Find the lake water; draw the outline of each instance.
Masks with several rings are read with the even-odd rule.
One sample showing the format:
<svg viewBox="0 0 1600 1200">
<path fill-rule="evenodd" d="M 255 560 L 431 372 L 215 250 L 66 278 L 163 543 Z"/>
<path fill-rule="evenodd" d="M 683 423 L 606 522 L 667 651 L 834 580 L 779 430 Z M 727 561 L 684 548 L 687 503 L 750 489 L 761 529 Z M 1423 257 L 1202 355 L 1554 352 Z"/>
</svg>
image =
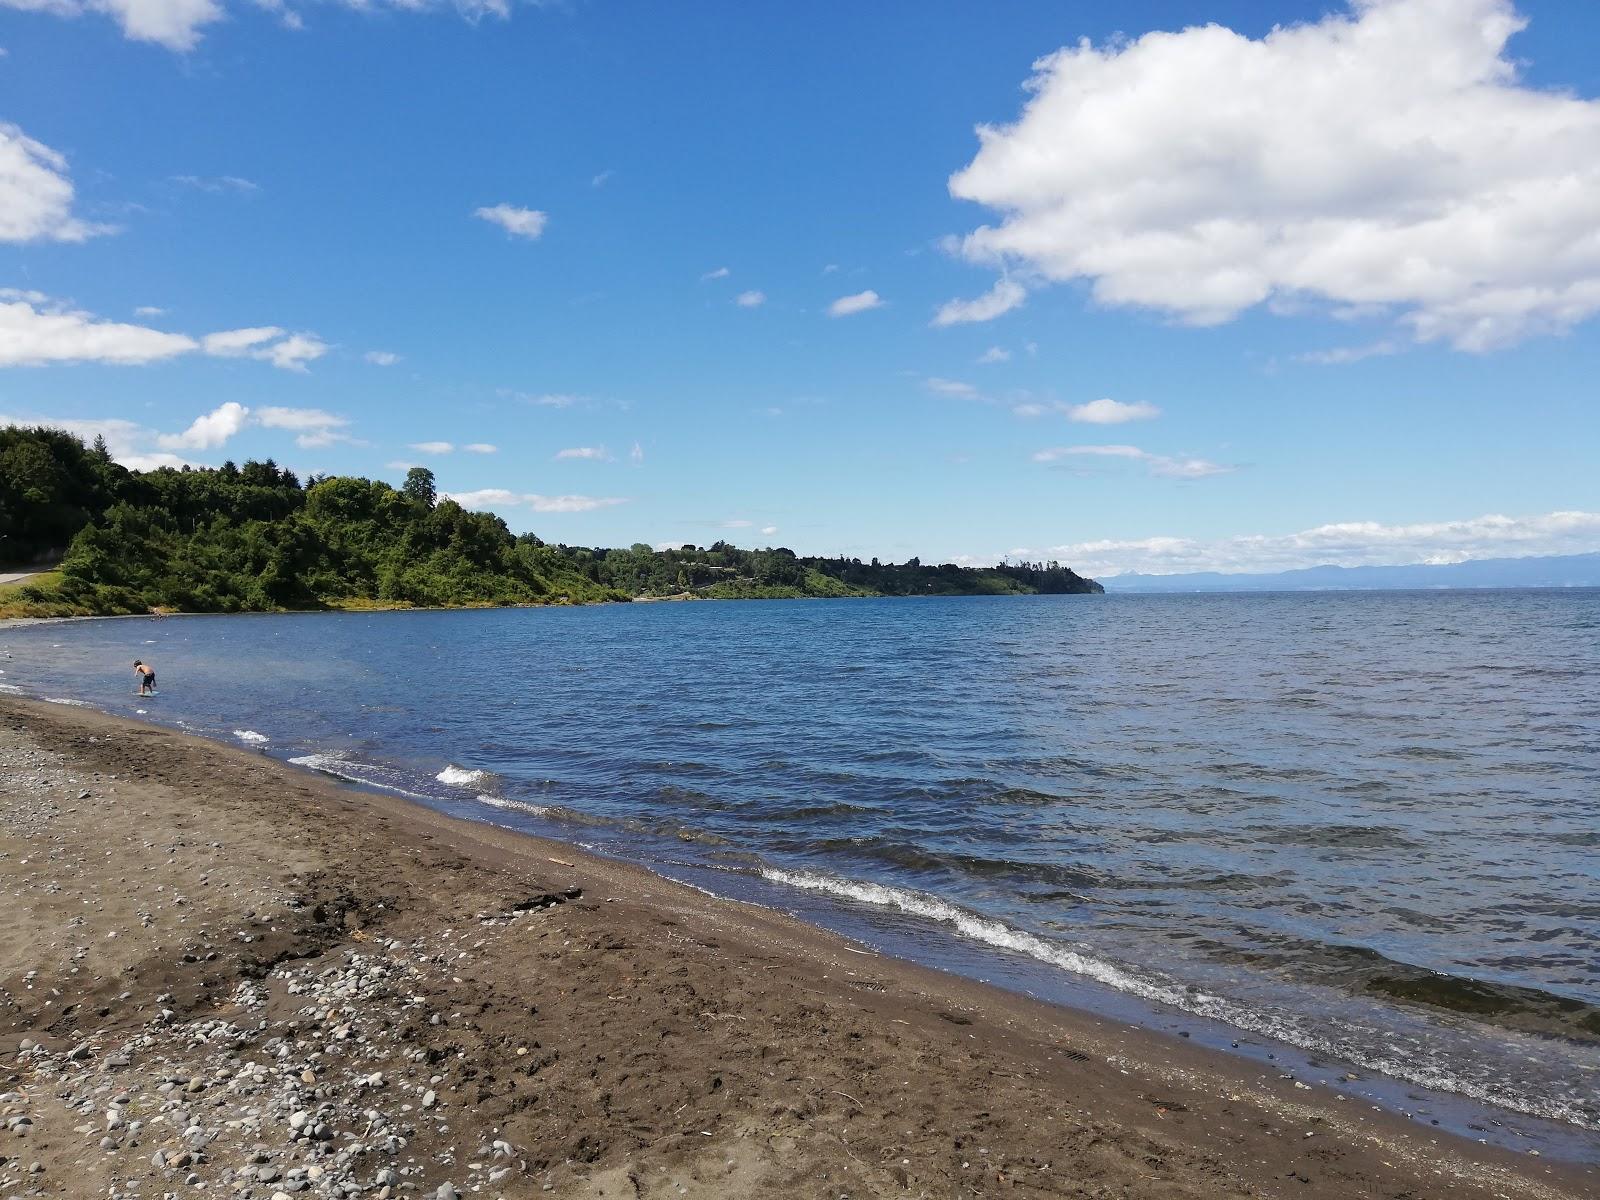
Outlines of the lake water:
<svg viewBox="0 0 1600 1200">
<path fill-rule="evenodd" d="M 626 605 L 571 609 L 130 619 L 0 630 L 0 687 L 176 724 L 485 820 L 537 830 L 640 861 L 714 891 L 795 909 L 893 951 L 1075 1003 L 1099 996 L 1103 1007 L 1339 1079 L 1354 1073 L 1396 1107 L 1419 1109 L 1438 1091 L 1484 1103 L 1446 1112 L 1446 1124 L 1477 1136 L 1545 1138 L 1526 1118 L 1545 1118 L 1586 1139 L 1600 1116 L 1600 591 L 1054 597 Z M 149 702 L 134 696 L 133 658 L 154 662 L 161 694 Z"/>
</svg>

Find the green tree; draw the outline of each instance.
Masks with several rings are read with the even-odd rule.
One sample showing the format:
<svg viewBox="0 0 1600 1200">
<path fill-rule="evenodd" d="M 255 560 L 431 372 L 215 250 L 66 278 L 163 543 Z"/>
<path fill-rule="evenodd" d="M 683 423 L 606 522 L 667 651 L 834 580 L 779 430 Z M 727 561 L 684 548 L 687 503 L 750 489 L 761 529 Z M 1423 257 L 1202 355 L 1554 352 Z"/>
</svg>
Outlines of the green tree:
<svg viewBox="0 0 1600 1200">
<path fill-rule="evenodd" d="M 432 471 L 424 467 L 413 467 L 408 470 L 402 490 L 405 495 L 431 509 L 435 506 L 437 499 L 435 477 Z"/>
</svg>

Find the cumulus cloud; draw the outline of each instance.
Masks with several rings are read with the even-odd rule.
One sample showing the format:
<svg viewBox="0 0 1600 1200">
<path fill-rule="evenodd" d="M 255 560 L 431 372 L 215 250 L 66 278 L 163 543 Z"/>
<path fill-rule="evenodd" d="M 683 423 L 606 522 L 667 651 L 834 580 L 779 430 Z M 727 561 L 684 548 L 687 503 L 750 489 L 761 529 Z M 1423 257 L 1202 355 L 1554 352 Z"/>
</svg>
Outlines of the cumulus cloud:
<svg viewBox="0 0 1600 1200">
<path fill-rule="evenodd" d="M 768 525 L 762 527 L 760 531 L 764 536 L 776 536 L 779 532 L 779 527 L 775 525 Z"/>
<path fill-rule="evenodd" d="M 259 410 L 256 419 L 264 427 L 296 431 L 295 443 L 302 448 L 321 448 L 337 443 L 361 444 L 344 431 L 349 424 L 348 419 L 319 409 L 270 406 Z"/>
<path fill-rule="evenodd" d="M 95 362 L 136 366 L 161 361 L 198 350 L 198 342 L 185 335 L 164 332 L 137 325 L 101 320 L 90 314 L 56 305 L 35 293 L 0 292 L 0 367 L 35 366 L 57 363 Z"/>
<path fill-rule="evenodd" d="M 1152 419 L 1160 415 L 1160 410 L 1157 406 L 1144 402 L 1123 403 L 1109 398 L 1102 398 L 1086 403 L 1069 407 L 1067 411 L 1068 419 L 1074 422 L 1096 424 L 1118 424 L 1138 420 Z"/>
<path fill-rule="evenodd" d="M 557 460 L 577 460 L 610 461 L 612 457 L 604 446 L 584 446 L 560 449 L 554 456 Z"/>
<path fill-rule="evenodd" d="M 74 187 L 67 173 L 67 159 L 54 149 L 30 137 L 14 124 L 0 122 L 0 242 L 58 241 L 79 242 L 97 234 L 109 232 L 109 227 L 88 223 L 73 215 Z"/>
<path fill-rule="evenodd" d="M 505 489 L 490 488 L 473 491 L 447 493 L 447 497 L 466 508 L 477 510 L 523 507 L 542 513 L 574 513 L 585 512 L 626 503 L 626 498 L 612 497 L 595 497 L 580 495 L 545 495 L 533 493 L 518 493 Z"/>
<path fill-rule="evenodd" d="M 302 333 L 290 334 L 280 327 L 268 326 L 224 331 L 207 335 L 200 340 L 205 354 L 217 357 L 246 357 L 269 362 L 277 368 L 305 372 L 307 363 L 323 356 L 328 351 L 328 346 L 314 335 Z"/>
<path fill-rule="evenodd" d="M 762 291 L 752 289 L 742 292 L 736 297 L 735 302 L 738 306 L 749 308 L 757 307 L 765 303 L 766 297 Z"/>
<path fill-rule="evenodd" d="M 1580 553 L 1600 550 L 1600 512 L 1558 511 L 1516 518 L 1498 514 L 1451 521 L 1392 525 L 1367 521 L 1337 522 L 1283 535 L 1245 535 L 1215 540 L 1163 536 L 1124 540 L 1109 539 L 1081 542 L 1047 548 L 1042 555 L 1056 557 L 1093 576 L 1106 577 L 1126 572 L 1162 574 L 1199 571 L 1272 572 L 1326 564 L 1350 566 L 1453 562 L 1487 558 Z M 1020 557 L 1039 556 L 1039 552 L 1022 551 Z"/>
<path fill-rule="evenodd" d="M 980 151 L 950 182 L 951 194 L 995 209 L 1000 221 L 974 230 L 958 243 L 966 258 L 1048 281 L 1087 280 L 1099 303 L 1155 309 L 1196 325 L 1221 323 L 1271 299 L 1310 300 L 1352 320 L 1374 312 L 1390 313 L 1417 340 L 1483 352 L 1533 335 L 1564 332 L 1600 309 L 1600 101 L 1523 85 L 1506 43 L 1526 23 L 1509 0 L 1355 0 L 1349 10 L 1252 39 L 1215 24 L 1095 46 L 1085 41 L 1038 60 L 1017 122 L 979 128 Z"/>
<path fill-rule="evenodd" d="M 189 449 L 211 449 L 222 446 L 245 426 L 250 410 L 237 402 L 229 401 L 198 417 L 182 433 L 160 436 L 157 441 L 161 447 L 168 450 Z"/>
<path fill-rule="evenodd" d="M 500 226 L 510 235 L 532 240 L 541 237 L 547 224 L 548 216 L 545 212 L 500 203 L 496 205 L 476 208 L 473 215 L 478 218 Z"/>
<path fill-rule="evenodd" d="M 1131 445 L 1077 445 L 1040 450 L 1032 456 L 1035 462 L 1050 464 L 1085 458 L 1112 458 L 1129 460 L 1143 463 L 1152 475 L 1182 479 L 1197 479 L 1228 473 L 1236 469 L 1232 466 L 1215 463 L 1199 457 L 1174 457 L 1156 454 Z"/>
<path fill-rule="evenodd" d="M 186 51 L 198 44 L 202 27 L 223 18 L 223 8 L 214 0 L 0 0 L 0 6 L 67 17 L 77 17 L 90 13 L 108 16 L 115 20 L 128 39 L 155 43 L 176 51 Z"/>
<path fill-rule="evenodd" d="M 364 360 L 370 364 L 385 367 L 392 366 L 399 362 L 400 356 L 394 352 L 378 350 L 367 351 L 363 356 Z"/>
<path fill-rule="evenodd" d="M 1020 306 L 1026 298 L 1026 290 L 1014 280 L 1002 278 L 987 293 L 971 300 L 952 300 L 942 305 L 933 318 L 932 324 L 938 328 L 955 324 L 981 322 L 994 319 Z"/>
<path fill-rule="evenodd" d="M 838 298 L 829 305 L 828 312 L 829 316 L 837 318 L 856 314 L 881 307 L 884 302 L 875 290 L 868 290 Z"/>
</svg>

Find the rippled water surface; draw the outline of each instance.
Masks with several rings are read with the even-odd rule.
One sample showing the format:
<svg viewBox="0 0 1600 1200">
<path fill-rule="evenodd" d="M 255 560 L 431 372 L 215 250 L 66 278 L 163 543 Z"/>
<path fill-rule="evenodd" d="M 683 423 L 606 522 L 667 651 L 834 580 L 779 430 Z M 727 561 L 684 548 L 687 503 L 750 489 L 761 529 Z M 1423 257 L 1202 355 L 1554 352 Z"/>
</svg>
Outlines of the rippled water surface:
<svg viewBox="0 0 1600 1200">
<path fill-rule="evenodd" d="M 935 937 L 999 947 L 1036 965 L 1414 1082 L 1594 1129 L 1600 1114 L 1600 591 L 1565 591 L 766 602 L 442 613 L 145 619 L 0 630 L 0 686 L 181 724 L 370 783 L 453 804 L 485 819 L 536 822 L 603 850 L 695 872 L 698 882 L 758 880 L 778 895 L 823 896 Z M 154 661 L 162 693 L 149 703 L 133 696 L 132 658 Z"/>
</svg>

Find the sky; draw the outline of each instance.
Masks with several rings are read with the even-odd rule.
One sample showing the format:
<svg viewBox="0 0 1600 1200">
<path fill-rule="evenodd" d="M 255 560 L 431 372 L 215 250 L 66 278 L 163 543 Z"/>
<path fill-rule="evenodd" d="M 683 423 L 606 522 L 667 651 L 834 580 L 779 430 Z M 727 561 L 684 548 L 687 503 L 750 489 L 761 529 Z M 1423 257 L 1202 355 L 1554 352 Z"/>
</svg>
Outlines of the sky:
<svg viewBox="0 0 1600 1200">
<path fill-rule="evenodd" d="M 551 542 L 780 545 L 805 553 L 974 563 L 1054 558 L 1092 575 L 1427 561 L 1600 550 L 1600 7 L 1587 0 L 1125 0 L 1119 3 L 625 4 L 591 0 L 0 0 L 0 418 L 101 434 L 129 467 L 271 457 L 301 473 L 357 473 L 398 483 L 412 464 L 433 469 L 442 491 Z"/>
</svg>

